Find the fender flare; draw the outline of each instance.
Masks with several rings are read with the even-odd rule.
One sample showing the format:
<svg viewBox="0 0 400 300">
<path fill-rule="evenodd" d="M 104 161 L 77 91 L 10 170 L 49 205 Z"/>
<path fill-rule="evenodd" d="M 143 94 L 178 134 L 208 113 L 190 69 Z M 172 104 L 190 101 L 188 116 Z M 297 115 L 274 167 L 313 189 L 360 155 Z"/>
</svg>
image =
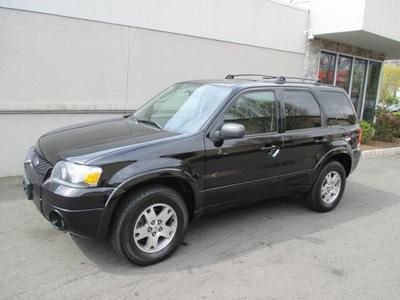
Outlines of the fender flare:
<svg viewBox="0 0 400 300">
<path fill-rule="evenodd" d="M 344 154 L 349 156 L 352 165 L 352 157 L 351 150 L 349 153 L 349 151 L 346 147 L 342 146 L 343 147 L 339 147 L 332 149 L 329 151 L 323 156 L 321 158 L 318 162 L 314 168 L 314 171 L 317 171 L 320 166 L 322 165 L 332 157 L 338 154 Z"/>
<path fill-rule="evenodd" d="M 115 208 L 124 194 L 133 187 L 150 180 L 168 178 L 174 178 L 182 180 L 189 184 L 193 192 L 194 197 L 195 209 L 201 207 L 202 203 L 202 199 L 198 184 L 195 177 L 194 177 L 187 171 L 177 168 L 167 168 L 163 169 L 158 169 L 136 174 L 130 177 L 118 185 L 108 198 L 105 204 L 97 235 L 99 239 L 104 239 L 107 234 Z"/>
</svg>

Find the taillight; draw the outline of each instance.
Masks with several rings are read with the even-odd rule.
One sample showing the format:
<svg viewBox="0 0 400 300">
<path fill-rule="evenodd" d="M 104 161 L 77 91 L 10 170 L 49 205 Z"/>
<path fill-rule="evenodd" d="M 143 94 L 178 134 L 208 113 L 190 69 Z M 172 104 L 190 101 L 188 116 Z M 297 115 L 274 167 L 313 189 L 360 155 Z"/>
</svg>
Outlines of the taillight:
<svg viewBox="0 0 400 300">
<path fill-rule="evenodd" d="M 360 147 L 362 138 L 362 129 L 360 128 L 358 128 L 358 147 Z"/>
</svg>

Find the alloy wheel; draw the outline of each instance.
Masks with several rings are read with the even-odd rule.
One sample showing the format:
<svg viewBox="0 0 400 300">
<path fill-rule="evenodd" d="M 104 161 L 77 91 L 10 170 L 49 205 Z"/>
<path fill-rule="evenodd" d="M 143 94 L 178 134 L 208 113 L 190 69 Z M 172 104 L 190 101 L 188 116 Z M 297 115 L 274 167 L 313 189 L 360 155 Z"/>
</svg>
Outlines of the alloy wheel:
<svg viewBox="0 0 400 300">
<path fill-rule="evenodd" d="M 169 245 L 176 233 L 178 219 L 175 210 L 169 205 L 162 203 L 154 204 L 146 208 L 140 215 L 135 224 L 133 232 L 133 236 L 136 246 L 142 251 L 146 253 L 154 253 L 163 249 Z"/>
<path fill-rule="evenodd" d="M 342 182 L 340 174 L 336 171 L 330 171 L 325 177 L 322 183 L 321 190 L 321 197 L 323 201 L 327 204 L 332 204 L 338 197 L 341 190 L 341 188 Z"/>
</svg>

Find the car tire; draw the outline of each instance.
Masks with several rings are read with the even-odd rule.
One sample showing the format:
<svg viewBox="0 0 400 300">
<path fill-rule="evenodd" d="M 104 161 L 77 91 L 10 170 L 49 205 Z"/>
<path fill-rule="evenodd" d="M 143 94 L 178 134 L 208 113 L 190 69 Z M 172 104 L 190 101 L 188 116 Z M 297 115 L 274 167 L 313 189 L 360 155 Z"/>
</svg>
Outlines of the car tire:
<svg viewBox="0 0 400 300">
<path fill-rule="evenodd" d="M 346 181 L 346 173 L 344 168 L 342 164 L 336 161 L 330 161 L 321 168 L 311 189 L 306 195 L 306 201 L 308 205 L 312 210 L 320 212 L 327 212 L 333 210 L 337 206 L 341 199 L 343 195 L 345 189 Z"/>
<path fill-rule="evenodd" d="M 117 209 L 113 222 L 111 237 L 111 243 L 115 251 L 136 265 L 144 266 L 157 263 L 167 258 L 179 247 L 183 240 L 189 222 L 188 211 L 182 196 L 174 190 L 166 186 L 160 185 L 151 185 L 140 189 L 126 195 L 121 204 Z"/>
</svg>

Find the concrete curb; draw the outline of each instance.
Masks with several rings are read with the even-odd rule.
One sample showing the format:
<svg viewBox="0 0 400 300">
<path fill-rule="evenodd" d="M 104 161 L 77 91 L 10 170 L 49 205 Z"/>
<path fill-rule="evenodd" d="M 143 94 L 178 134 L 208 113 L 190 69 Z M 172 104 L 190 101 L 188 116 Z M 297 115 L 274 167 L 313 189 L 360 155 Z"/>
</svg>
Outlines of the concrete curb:
<svg viewBox="0 0 400 300">
<path fill-rule="evenodd" d="M 377 158 L 382 157 L 395 155 L 399 155 L 400 153 L 400 147 L 394 147 L 390 148 L 386 148 L 370 150 L 366 150 L 362 151 L 362 158 L 366 159 L 371 158 Z"/>
</svg>

